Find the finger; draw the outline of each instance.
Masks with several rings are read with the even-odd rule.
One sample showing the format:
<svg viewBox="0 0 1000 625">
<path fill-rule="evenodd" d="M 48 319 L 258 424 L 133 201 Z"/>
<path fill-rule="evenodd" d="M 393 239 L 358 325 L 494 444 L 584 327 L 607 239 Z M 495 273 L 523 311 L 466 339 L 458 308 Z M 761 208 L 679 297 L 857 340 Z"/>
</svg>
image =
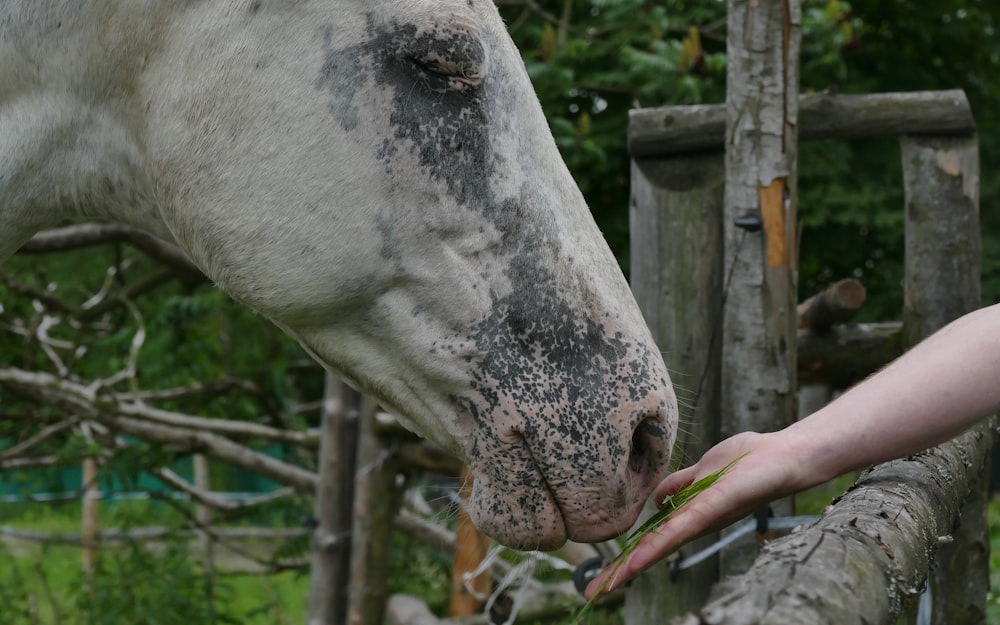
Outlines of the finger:
<svg viewBox="0 0 1000 625">
<path fill-rule="evenodd" d="M 607 594 L 620 587 L 657 562 L 662 559 L 699 534 L 702 528 L 697 511 L 681 510 L 661 526 L 641 539 L 627 559 L 623 562 L 614 564 L 603 571 L 589 584 L 584 595 L 589 599 L 601 594 Z"/>
<path fill-rule="evenodd" d="M 694 483 L 698 464 L 689 467 L 667 475 L 654 490 L 654 501 L 658 507 L 662 508 L 664 499 L 668 496 L 673 495 L 680 490 Z"/>
</svg>

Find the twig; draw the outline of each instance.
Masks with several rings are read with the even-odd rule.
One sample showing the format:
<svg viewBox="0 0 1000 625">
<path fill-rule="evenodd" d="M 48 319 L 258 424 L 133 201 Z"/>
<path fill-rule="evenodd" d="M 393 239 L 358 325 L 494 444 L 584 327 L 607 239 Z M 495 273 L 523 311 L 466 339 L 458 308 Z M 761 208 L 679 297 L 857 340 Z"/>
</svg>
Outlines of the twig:
<svg viewBox="0 0 1000 625">
<path fill-rule="evenodd" d="M 31 437 L 0 452 L 0 460 L 14 458 L 20 455 L 50 438 L 55 435 L 73 427 L 80 421 L 77 417 L 71 417 L 51 425 L 47 426 Z"/>
<path fill-rule="evenodd" d="M 144 232 L 121 224 L 80 224 L 44 231 L 37 234 L 17 252 L 21 254 L 37 254 L 64 251 L 103 244 L 125 242 L 149 256 L 168 266 L 181 275 L 184 280 L 191 282 L 204 282 L 208 280 L 179 248 Z"/>
</svg>

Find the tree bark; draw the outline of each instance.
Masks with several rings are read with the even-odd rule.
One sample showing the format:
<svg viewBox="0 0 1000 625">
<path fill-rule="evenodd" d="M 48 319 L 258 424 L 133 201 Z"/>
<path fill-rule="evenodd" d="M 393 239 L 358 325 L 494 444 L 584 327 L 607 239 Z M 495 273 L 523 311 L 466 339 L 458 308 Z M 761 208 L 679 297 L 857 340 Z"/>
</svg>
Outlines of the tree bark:
<svg viewBox="0 0 1000 625">
<path fill-rule="evenodd" d="M 863 623 L 889 625 L 922 590 L 935 550 L 952 536 L 961 502 L 987 460 L 995 430 L 991 421 L 943 445 L 911 457 L 879 465 L 863 473 L 854 487 L 824 511 L 821 519 L 792 534 L 768 543 L 748 573 L 720 584 L 714 598 L 698 612 L 675 621 L 675 625 L 815 625 Z"/>
</svg>

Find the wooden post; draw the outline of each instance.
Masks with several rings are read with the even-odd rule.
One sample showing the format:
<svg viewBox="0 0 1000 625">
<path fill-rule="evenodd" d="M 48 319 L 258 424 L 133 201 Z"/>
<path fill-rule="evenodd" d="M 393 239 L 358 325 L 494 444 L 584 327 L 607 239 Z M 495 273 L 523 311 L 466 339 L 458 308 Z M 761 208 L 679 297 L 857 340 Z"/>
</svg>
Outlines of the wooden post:
<svg viewBox="0 0 1000 625">
<path fill-rule="evenodd" d="M 981 306 L 980 267 L 979 189 L 978 141 L 975 135 L 945 138 L 905 137 L 900 139 L 905 187 L 905 212 L 904 337 L 911 346 L 954 319 Z M 955 541 L 941 546 L 930 577 L 933 599 L 933 622 L 938 625 L 952 625 L 985 623 L 985 602 L 989 584 L 989 532 L 986 514 L 988 472 L 983 472 L 973 486 L 959 516 L 960 521 L 952 534 Z"/>
<path fill-rule="evenodd" d="M 209 459 L 205 454 L 197 453 L 192 456 L 194 486 L 203 492 L 211 492 L 211 483 Z M 213 542 L 209 531 L 199 531 L 199 542 L 207 573 L 211 572 L 213 564 Z M 196 520 L 202 528 L 209 528 L 212 521 L 212 509 L 203 503 L 196 503 Z"/>
<path fill-rule="evenodd" d="M 394 451 L 374 432 L 374 423 L 377 406 L 371 398 L 364 397 L 358 431 L 357 465 L 354 495 L 354 516 L 352 528 L 351 561 L 347 625 L 383 625 L 386 603 L 388 599 L 389 561 L 392 539 L 393 520 L 400 500 L 399 487 L 396 482 L 397 468 Z"/>
<path fill-rule="evenodd" d="M 95 548 L 97 544 L 99 535 L 99 504 L 100 494 L 97 483 L 98 467 L 96 459 L 90 456 L 83 458 L 82 467 L 82 486 L 83 490 L 82 509 L 82 568 L 87 575 L 93 571 L 95 562 Z"/>
<path fill-rule="evenodd" d="M 331 374 L 326 374 L 318 466 L 319 477 L 315 505 L 315 521 L 310 574 L 310 588 L 307 609 L 307 625 L 344 625 L 347 619 L 348 587 L 350 576 L 351 543 L 357 434 L 360 411 L 360 395 Z"/>
<path fill-rule="evenodd" d="M 632 163 L 630 220 L 631 242 L 631 282 L 634 295 L 663 354 L 680 402 L 680 429 L 674 465 L 688 465 L 719 440 L 719 414 L 722 284 L 722 208 L 724 173 L 723 154 L 719 152 L 663 159 L 637 159 Z M 661 622 L 702 605 L 718 575 L 718 560 L 713 558 L 670 581 L 667 566 L 659 565 L 633 582 L 626 595 L 625 622 L 630 625 Z M 706 536 L 683 550 L 689 554 L 712 542 L 715 536 Z M 647 518 L 655 508 L 650 503 L 642 518 Z"/>
<path fill-rule="evenodd" d="M 773 431 L 792 423 L 796 416 L 796 341 L 797 201 L 798 61 L 801 32 L 801 11 L 798 0 L 729 0 L 727 23 L 727 91 L 725 209 L 724 225 L 725 267 L 722 368 L 722 433 L 724 438 L 743 431 Z M 744 570 L 752 560 L 753 551 L 732 551 L 722 555 L 722 573 Z M 790 498 L 774 504 L 776 515 L 792 513 Z"/>
<path fill-rule="evenodd" d="M 203 568 L 202 574 L 206 582 L 210 595 L 214 604 L 215 590 L 214 543 L 210 531 L 212 520 L 212 509 L 199 501 L 196 505 L 195 514 L 196 520 L 200 527 L 198 536 Z M 192 456 L 193 472 L 193 478 L 195 487 L 206 493 L 211 492 L 211 482 L 209 456 L 201 453 L 197 453 Z"/>
<path fill-rule="evenodd" d="M 460 477 L 461 485 L 459 493 L 462 504 L 457 513 L 455 535 L 455 551 L 452 572 L 449 617 L 459 617 L 474 616 L 482 611 L 492 587 L 492 579 L 489 571 L 485 571 L 466 582 L 466 575 L 477 569 L 486 557 L 490 546 L 490 540 L 475 527 L 465 506 L 471 493 L 474 477 L 467 466 L 463 466 Z"/>
</svg>

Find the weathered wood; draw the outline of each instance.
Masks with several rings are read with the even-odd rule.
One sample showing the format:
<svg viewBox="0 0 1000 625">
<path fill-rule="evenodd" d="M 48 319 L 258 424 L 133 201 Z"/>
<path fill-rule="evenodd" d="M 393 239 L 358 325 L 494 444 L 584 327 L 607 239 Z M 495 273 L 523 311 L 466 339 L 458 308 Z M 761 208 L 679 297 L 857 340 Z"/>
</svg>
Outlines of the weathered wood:
<svg viewBox="0 0 1000 625">
<path fill-rule="evenodd" d="M 213 518 L 213 510 L 203 502 L 196 502 L 195 517 L 199 526 L 198 537 L 199 549 L 204 568 L 202 574 L 214 592 L 215 581 L 214 559 L 214 541 L 210 530 Z M 211 492 L 211 482 L 210 461 L 208 455 L 197 453 L 192 456 L 194 486 L 201 491 L 207 493 Z"/>
<path fill-rule="evenodd" d="M 833 325 L 846 322 L 861 308 L 866 298 L 866 290 L 859 280 L 851 278 L 835 281 L 822 291 L 800 303 L 797 308 L 798 324 L 799 329 L 805 328 L 820 332 L 827 330 Z"/>
<path fill-rule="evenodd" d="M 316 524 L 313 539 L 310 573 L 310 586 L 306 619 L 307 625 L 342 625 L 347 622 L 348 590 L 350 576 L 352 513 L 357 440 L 361 395 L 327 372 L 325 382 L 318 466 L 318 479 L 314 509 Z"/>
<path fill-rule="evenodd" d="M 394 517 L 400 500 L 399 487 L 396 482 L 397 470 L 393 451 L 375 434 L 373 426 L 377 405 L 366 395 L 362 400 L 362 413 L 359 421 L 357 463 L 354 497 L 354 515 L 351 534 L 351 570 L 348 598 L 347 625 L 382 625 L 389 593 L 389 565 Z"/>
<path fill-rule="evenodd" d="M 665 359 L 679 398 L 681 428 L 678 437 L 678 464 L 686 464 L 699 457 L 719 439 L 719 414 L 722 284 L 722 208 L 724 173 L 722 152 L 669 159 L 643 159 L 632 162 L 630 223 L 631 239 L 631 277 L 633 293 Z M 702 604 L 718 575 L 718 558 L 712 558 L 679 576 L 673 584 L 665 585 L 666 569 L 659 575 L 639 576 L 626 593 L 625 623 L 634 625 L 660 622 Z M 688 549 L 698 549 L 714 540 L 714 534 L 693 543 Z M 646 518 L 655 509 L 651 504 L 641 518 Z"/>
<path fill-rule="evenodd" d="M 729 0 L 727 15 L 727 103 L 725 157 L 724 265 L 725 269 L 722 357 L 721 413 L 723 438 L 748 430 L 762 432 L 778 430 L 796 419 L 796 298 L 798 73 L 798 60 L 801 37 L 801 7 L 796 0 L 757 2 L 753 0 Z M 746 570 L 754 552 L 734 549 L 721 554 L 721 571 Z M 787 515 L 793 510 L 790 498 L 773 504 L 776 515 Z M 761 225 L 756 229 L 742 229 L 735 224 L 749 219 Z"/>
<path fill-rule="evenodd" d="M 462 505 L 457 512 L 455 538 L 455 550 L 452 570 L 449 615 L 453 617 L 471 616 L 482 611 L 492 586 L 492 579 L 488 571 L 484 571 L 477 576 L 465 579 L 478 568 L 487 555 L 490 545 L 489 539 L 475 528 L 466 507 Z M 474 477 L 468 467 L 463 467 L 461 474 L 461 485 L 458 495 L 463 504 L 468 502 L 472 489 Z"/>
<path fill-rule="evenodd" d="M 697 612 L 675 621 L 675 625 L 817 625 L 859 623 L 891 625 L 909 601 L 920 595 L 934 553 L 953 532 L 961 501 L 986 463 L 995 432 L 992 421 L 938 447 L 911 457 L 879 465 L 863 473 L 854 487 L 824 511 L 821 519 L 790 535 L 766 544 L 749 572 L 720 585 L 712 600 Z"/>
<path fill-rule="evenodd" d="M 886 322 L 882 323 L 837 325 L 820 335 L 809 330 L 798 331 L 797 364 L 799 384 L 824 383 L 836 389 L 846 389 L 878 370 L 903 353 L 904 347 L 901 322 Z"/>
<path fill-rule="evenodd" d="M 97 482 L 98 470 L 98 464 L 94 457 L 88 456 L 83 459 L 82 466 L 82 480 L 83 498 L 81 507 L 82 519 L 82 524 L 81 528 L 83 549 L 81 554 L 83 571 L 88 575 L 94 570 L 95 562 L 95 549 L 97 545 L 100 532 L 99 521 L 99 501 L 100 497 L 99 486 Z"/>
<path fill-rule="evenodd" d="M 916 135 L 965 135 L 975 132 L 975 123 L 968 100 L 962 90 L 949 90 L 859 95 L 843 95 L 828 93 L 807 94 L 799 96 L 799 140 L 842 139 L 866 137 Z M 720 150 L 724 144 L 726 113 L 725 105 L 696 105 L 635 109 L 630 112 L 628 135 L 628 151 L 634 157 L 666 156 L 692 152 Z"/>
<path fill-rule="evenodd" d="M 911 345 L 981 304 L 980 275 L 979 186 L 978 142 L 975 136 L 951 138 L 906 137 L 900 140 L 905 189 L 905 212 L 904 336 Z M 985 599 L 989 588 L 988 527 L 986 519 L 986 474 L 980 470 L 977 483 L 961 511 L 962 522 L 953 543 L 942 548 L 932 575 L 932 588 L 934 597 L 933 622 L 939 625 L 949 625 L 985 623 Z"/>
</svg>

